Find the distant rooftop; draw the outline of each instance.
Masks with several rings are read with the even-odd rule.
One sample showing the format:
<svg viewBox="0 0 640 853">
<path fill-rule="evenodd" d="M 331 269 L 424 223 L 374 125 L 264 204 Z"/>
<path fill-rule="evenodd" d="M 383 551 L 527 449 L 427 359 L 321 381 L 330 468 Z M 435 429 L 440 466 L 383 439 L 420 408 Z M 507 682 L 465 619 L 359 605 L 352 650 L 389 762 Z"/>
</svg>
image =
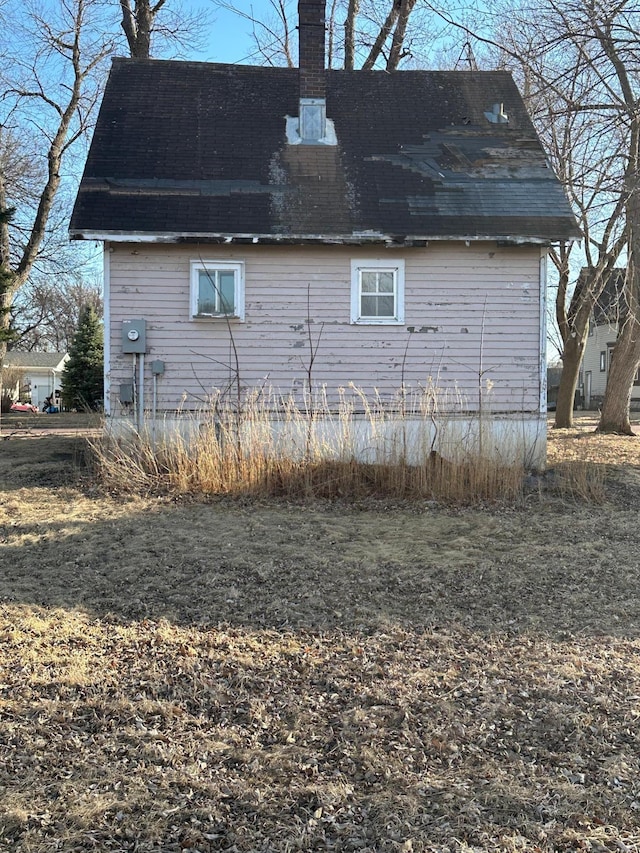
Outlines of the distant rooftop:
<svg viewBox="0 0 640 853">
<path fill-rule="evenodd" d="M 61 370 L 63 366 L 63 362 L 67 355 L 66 353 L 54 352 L 30 352 L 10 351 L 6 353 L 3 362 L 3 366 L 8 367 L 27 369 L 34 368 L 44 368 L 54 370 Z"/>
</svg>

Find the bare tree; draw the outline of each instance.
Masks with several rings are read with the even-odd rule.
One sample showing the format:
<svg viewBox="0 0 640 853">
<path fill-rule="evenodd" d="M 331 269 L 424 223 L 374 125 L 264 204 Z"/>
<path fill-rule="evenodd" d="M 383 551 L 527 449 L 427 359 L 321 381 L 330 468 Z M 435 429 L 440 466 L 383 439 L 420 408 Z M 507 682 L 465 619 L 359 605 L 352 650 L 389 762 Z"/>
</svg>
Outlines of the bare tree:
<svg viewBox="0 0 640 853">
<path fill-rule="evenodd" d="M 68 159 L 74 145 L 86 131 L 100 88 L 97 71 L 112 49 L 112 40 L 105 38 L 102 23 L 91 15 L 99 9 L 96 0 L 65 0 L 52 8 L 45 19 L 35 8 L 25 17 L 23 4 L 13 4 L 13 11 L 20 14 L 11 23 L 14 32 L 20 31 L 21 40 L 0 80 L 2 112 L 0 116 L 0 152 L 6 152 L 19 139 L 28 140 L 34 151 L 37 164 L 30 177 L 31 195 L 20 192 L 20 184 L 11 173 L 12 158 L 0 155 L 0 334 L 6 338 L 10 322 L 10 310 L 16 294 L 26 283 L 46 242 L 54 207 L 63 179 L 63 162 Z M 6 349 L 6 341 L 0 341 L 0 361 Z"/>
<path fill-rule="evenodd" d="M 295 27 L 291 25 L 290 8 L 287 0 L 268 0 L 269 11 L 260 18 L 255 16 L 251 7 L 247 10 L 233 0 L 212 0 L 217 8 L 231 12 L 249 26 L 256 51 L 246 59 L 254 59 L 267 65 L 292 67 L 296 67 L 294 37 Z"/>
<path fill-rule="evenodd" d="M 594 307 L 625 246 L 624 203 L 614 183 L 615 173 L 620 152 L 616 149 L 607 154 L 594 149 L 593 140 L 599 148 L 596 124 L 586 112 L 565 109 L 560 117 L 551 116 L 545 138 L 547 149 L 569 197 L 584 237 L 583 245 L 565 244 L 550 248 L 549 256 L 556 270 L 558 284 L 555 302 L 555 317 L 561 340 L 563 369 L 558 393 L 555 426 L 559 428 L 570 428 L 573 423 L 573 409 L 580 368 L 588 336 L 590 321 Z"/>
<path fill-rule="evenodd" d="M 327 5 L 327 53 L 328 67 L 343 67 L 350 71 L 359 65 L 364 70 L 382 67 L 388 71 L 395 71 L 412 52 L 406 46 L 409 23 L 417 5 L 417 0 L 331 0 Z M 295 66 L 295 47 L 292 36 L 296 28 L 292 24 L 296 11 L 293 4 L 283 0 L 269 0 L 271 14 L 261 19 L 233 0 L 213 0 L 217 6 L 233 12 L 251 24 L 253 38 L 256 45 L 256 56 L 269 64 Z M 344 38 L 338 39 L 336 34 L 342 30 Z M 424 9 L 431 9 L 430 4 L 424 4 Z M 338 20 L 345 20 L 341 28 Z M 429 41 L 423 29 L 423 37 Z"/>
<path fill-rule="evenodd" d="M 640 126 L 638 74 L 640 70 L 640 10 L 628 0 L 604 3 L 594 0 L 546 0 L 545 7 L 555 23 L 556 50 L 577 58 L 580 64 L 580 89 L 576 91 L 562 87 L 572 70 L 567 57 L 562 78 L 558 74 L 551 82 L 557 92 L 561 90 L 566 110 L 576 116 L 583 126 L 583 144 L 572 141 L 571 163 L 577 163 L 576 150 L 583 159 L 566 174 L 566 183 L 585 234 L 586 283 L 576 290 L 567 310 L 565 364 L 570 366 L 564 386 L 568 392 L 571 375 L 584 348 L 591 311 L 618 258 L 626 259 L 625 300 L 627 307 L 613 353 L 598 431 L 632 434 L 629 415 L 630 396 L 640 360 Z M 570 417 L 556 421 L 557 425 L 570 425 Z"/>
<path fill-rule="evenodd" d="M 77 330 L 81 310 L 87 306 L 92 307 L 98 317 L 102 317 L 102 303 L 101 284 L 95 280 L 84 280 L 68 274 L 54 277 L 44 276 L 32 277 L 17 294 L 10 311 L 12 337 L 10 345 L 11 350 L 67 352 Z"/>
<path fill-rule="evenodd" d="M 387 64 L 387 71 L 396 70 L 401 60 L 406 56 L 410 54 L 409 50 L 404 49 L 405 40 L 410 16 L 416 4 L 416 0 L 400 0 L 394 5 L 398 6 L 398 19 L 395 27 Z"/>
<path fill-rule="evenodd" d="M 632 386 L 640 363 L 640 115 L 638 104 L 640 95 L 637 72 L 640 67 L 640 16 L 637 10 L 625 0 L 610 8 L 588 8 L 593 35 L 603 53 L 603 64 L 608 73 L 603 75 L 615 106 L 618 122 L 624 129 L 627 143 L 622 194 L 624 200 L 627 237 L 627 269 L 625 294 L 629 310 L 614 347 L 598 431 L 632 434 L 629 413 Z"/>
<path fill-rule="evenodd" d="M 344 42 L 344 69 L 353 71 L 355 58 L 355 23 L 360 7 L 360 0 L 349 0 L 344 28 L 345 33 Z"/>
<path fill-rule="evenodd" d="M 120 25 L 125 35 L 131 58 L 148 59 L 152 53 L 152 46 L 156 47 L 156 42 L 180 48 L 187 47 L 192 50 L 195 41 L 199 44 L 204 27 L 208 22 L 208 15 L 203 8 L 194 9 L 192 5 L 187 5 L 173 0 L 169 3 L 164 0 L 119 0 L 121 16 Z"/>
<path fill-rule="evenodd" d="M 122 15 L 121 25 L 126 37 L 131 57 L 136 58 L 148 59 L 150 55 L 151 37 L 154 22 L 161 9 L 165 4 L 166 0 L 159 0 L 155 3 L 151 3 L 150 0 L 134 0 L 134 6 L 132 7 L 130 0 L 120 0 Z"/>
</svg>

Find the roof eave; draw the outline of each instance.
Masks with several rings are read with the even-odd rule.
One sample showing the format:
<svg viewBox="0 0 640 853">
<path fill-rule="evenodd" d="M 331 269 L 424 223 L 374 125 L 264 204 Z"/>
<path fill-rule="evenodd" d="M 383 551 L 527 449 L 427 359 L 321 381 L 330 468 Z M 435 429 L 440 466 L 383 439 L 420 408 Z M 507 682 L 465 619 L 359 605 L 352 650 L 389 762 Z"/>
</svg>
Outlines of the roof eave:
<svg viewBox="0 0 640 853">
<path fill-rule="evenodd" d="M 265 234 L 202 232 L 166 232 L 162 233 L 113 231 L 109 230 L 94 231 L 86 229 L 70 229 L 69 234 L 71 240 L 159 244 L 196 243 L 281 245 L 294 244 L 364 245 L 369 244 L 383 244 L 391 246 L 424 246 L 431 242 L 494 242 L 505 245 L 536 245 L 547 246 L 560 242 L 574 243 L 581 240 L 581 235 L 575 233 L 559 237 L 542 236 L 533 234 L 514 235 L 478 234 L 442 234 L 438 235 L 420 234 L 402 235 L 370 231 L 356 232 L 348 234 Z"/>
</svg>

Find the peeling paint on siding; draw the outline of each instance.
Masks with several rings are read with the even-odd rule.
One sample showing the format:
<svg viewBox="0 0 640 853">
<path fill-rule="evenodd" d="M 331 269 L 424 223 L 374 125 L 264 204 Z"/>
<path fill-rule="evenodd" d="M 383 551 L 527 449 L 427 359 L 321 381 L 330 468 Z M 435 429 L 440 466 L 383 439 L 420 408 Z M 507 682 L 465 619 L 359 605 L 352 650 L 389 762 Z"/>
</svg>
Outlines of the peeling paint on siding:
<svg viewBox="0 0 640 853">
<path fill-rule="evenodd" d="M 149 348 L 167 367 L 158 389 L 158 408 L 176 409 L 184 390 L 187 396 L 186 409 L 202 398 L 202 388 L 227 387 L 231 371 L 230 340 L 226 323 L 189 323 L 189 261 L 197 254 L 245 261 L 247 323 L 233 326 L 233 343 L 237 347 L 243 386 L 262 387 L 266 370 L 269 385 L 285 394 L 293 387 L 304 387 L 306 334 L 307 282 L 312 281 L 312 297 L 322 295 L 313 305 L 315 332 L 324 324 L 314 369 L 315 380 L 334 392 L 352 382 L 370 395 L 374 387 L 389 397 L 398 389 L 399 365 L 404 364 L 404 382 L 416 389 L 430 372 L 441 377 L 442 384 L 473 404 L 481 335 L 482 300 L 486 298 L 487 309 L 484 324 L 484 364 L 493 367 L 492 409 L 536 411 L 538 388 L 535 378 L 539 357 L 538 299 L 523 300 L 519 285 L 526 280 L 535 295 L 540 251 L 536 247 L 502 248 L 490 243 L 495 257 L 489 260 L 487 244 L 473 245 L 461 252 L 459 246 L 443 243 L 424 249 L 395 249 L 406 261 L 405 314 L 410 326 L 350 325 L 350 259 L 371 257 L 367 247 L 285 247 L 256 245 L 202 246 L 197 249 L 185 245 L 150 247 L 137 257 L 124 250 L 111 255 L 112 315 L 110 340 L 112 352 L 112 390 L 130 376 L 130 363 L 120 357 L 122 318 L 143 316 L 149 320 Z M 422 334 L 407 348 L 408 334 Z"/>
</svg>

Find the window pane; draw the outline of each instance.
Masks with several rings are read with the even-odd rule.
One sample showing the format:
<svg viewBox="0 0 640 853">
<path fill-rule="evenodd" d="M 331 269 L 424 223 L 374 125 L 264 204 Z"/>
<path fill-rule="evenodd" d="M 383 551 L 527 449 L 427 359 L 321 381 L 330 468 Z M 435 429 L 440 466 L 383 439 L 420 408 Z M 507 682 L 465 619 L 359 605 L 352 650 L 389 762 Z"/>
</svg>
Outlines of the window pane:
<svg viewBox="0 0 640 853">
<path fill-rule="evenodd" d="M 218 275 L 220 292 L 220 313 L 233 314 L 235 309 L 235 275 L 233 271 L 220 271 Z"/>
<path fill-rule="evenodd" d="M 394 300 L 393 296 L 380 296 L 378 299 L 378 311 L 377 316 L 384 317 L 394 317 Z"/>
<path fill-rule="evenodd" d="M 377 304 L 377 296 L 362 296 L 361 301 L 361 316 L 368 317 L 372 317 L 376 316 Z"/>
<path fill-rule="evenodd" d="M 404 260 L 398 259 L 397 261 L 384 258 L 378 262 L 374 259 L 358 261 L 352 258 L 351 265 L 352 283 L 351 281 L 351 319 L 353 323 L 399 323 L 404 321 Z"/>
<path fill-rule="evenodd" d="M 197 314 L 216 314 L 216 302 L 215 271 L 207 271 L 201 270 L 199 272 Z"/>
<path fill-rule="evenodd" d="M 376 273 L 363 271 L 361 274 L 361 287 L 363 293 L 371 293 L 376 292 Z"/>
<path fill-rule="evenodd" d="M 394 289 L 394 274 L 391 272 L 381 272 L 377 275 L 379 276 L 378 282 L 379 280 L 379 292 L 389 293 L 393 293 Z"/>
<path fill-rule="evenodd" d="M 361 298 L 361 316 L 366 317 L 394 317 L 394 300 L 393 296 L 379 295 L 363 295 Z"/>
</svg>

